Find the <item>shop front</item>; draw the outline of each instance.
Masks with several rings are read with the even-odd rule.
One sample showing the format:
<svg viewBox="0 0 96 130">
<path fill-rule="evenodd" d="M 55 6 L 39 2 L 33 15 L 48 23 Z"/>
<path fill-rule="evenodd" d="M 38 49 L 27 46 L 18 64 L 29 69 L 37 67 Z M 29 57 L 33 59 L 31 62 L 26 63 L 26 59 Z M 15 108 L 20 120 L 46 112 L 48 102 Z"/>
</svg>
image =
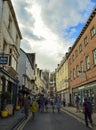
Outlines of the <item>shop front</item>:
<svg viewBox="0 0 96 130">
<path fill-rule="evenodd" d="M 17 99 L 17 95 L 18 81 L 19 80 L 15 79 L 8 74 L 5 70 L 1 69 L 0 70 L 0 111 L 3 110 L 4 110 L 4 109 L 7 105 L 8 104 L 12 104 L 14 107 L 15 109 Z"/>
<path fill-rule="evenodd" d="M 96 108 L 96 83 L 92 84 L 86 85 L 84 87 L 84 85 L 77 88 L 73 89 L 72 94 L 72 103 L 75 107 L 75 103 L 76 95 L 79 95 L 80 99 L 80 103 L 81 107 L 84 100 L 85 97 L 87 97 L 92 103 L 94 107 L 95 110 Z"/>
</svg>

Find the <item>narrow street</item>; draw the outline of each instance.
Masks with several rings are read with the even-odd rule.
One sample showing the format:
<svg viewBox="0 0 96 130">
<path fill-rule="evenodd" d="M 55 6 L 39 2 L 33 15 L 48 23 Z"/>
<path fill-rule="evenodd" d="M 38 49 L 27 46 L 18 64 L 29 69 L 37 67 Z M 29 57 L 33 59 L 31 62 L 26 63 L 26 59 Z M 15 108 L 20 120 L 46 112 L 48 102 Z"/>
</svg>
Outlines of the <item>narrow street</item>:
<svg viewBox="0 0 96 130">
<path fill-rule="evenodd" d="M 44 113 L 36 113 L 36 116 L 34 120 L 32 120 L 32 117 L 31 117 L 22 130 L 76 130 L 74 129 L 83 130 L 90 130 L 90 128 L 86 128 L 86 126 L 77 120 L 63 112 L 58 113 L 56 110 L 54 114 L 51 110 L 47 113 L 46 112 Z"/>
</svg>

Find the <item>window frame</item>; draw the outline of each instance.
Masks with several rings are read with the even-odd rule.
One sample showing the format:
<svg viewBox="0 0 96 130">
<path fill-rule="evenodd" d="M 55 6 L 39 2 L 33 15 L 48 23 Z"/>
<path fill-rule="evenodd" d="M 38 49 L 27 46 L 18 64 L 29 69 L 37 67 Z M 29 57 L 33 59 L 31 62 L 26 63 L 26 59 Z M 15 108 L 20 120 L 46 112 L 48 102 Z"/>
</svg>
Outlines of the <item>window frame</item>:
<svg viewBox="0 0 96 130">
<path fill-rule="evenodd" d="M 95 33 L 96 35 L 96 31 L 94 27 L 95 26 L 93 26 L 90 31 L 91 37 L 91 38 L 94 37 Z"/>
<path fill-rule="evenodd" d="M 96 48 L 93 50 L 93 64 L 96 65 Z M 95 53 L 94 53 L 95 52 Z M 95 54 L 95 55 L 94 54 Z"/>
<path fill-rule="evenodd" d="M 88 54 L 86 57 L 86 69 L 89 70 L 90 68 L 90 58 Z"/>
<path fill-rule="evenodd" d="M 87 35 L 84 39 L 84 45 L 86 46 L 88 43 L 88 39 Z"/>
</svg>

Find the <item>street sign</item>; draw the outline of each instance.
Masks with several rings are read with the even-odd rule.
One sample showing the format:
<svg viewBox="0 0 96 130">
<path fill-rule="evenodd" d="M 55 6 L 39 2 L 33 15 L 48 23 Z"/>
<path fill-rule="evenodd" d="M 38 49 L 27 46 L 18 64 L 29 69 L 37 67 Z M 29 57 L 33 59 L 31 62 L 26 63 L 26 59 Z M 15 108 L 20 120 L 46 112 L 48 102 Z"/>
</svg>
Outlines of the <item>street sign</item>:
<svg viewBox="0 0 96 130">
<path fill-rule="evenodd" d="M 0 57 L 0 64 L 7 64 L 8 62 L 8 56 L 3 55 L 1 56 Z"/>
</svg>

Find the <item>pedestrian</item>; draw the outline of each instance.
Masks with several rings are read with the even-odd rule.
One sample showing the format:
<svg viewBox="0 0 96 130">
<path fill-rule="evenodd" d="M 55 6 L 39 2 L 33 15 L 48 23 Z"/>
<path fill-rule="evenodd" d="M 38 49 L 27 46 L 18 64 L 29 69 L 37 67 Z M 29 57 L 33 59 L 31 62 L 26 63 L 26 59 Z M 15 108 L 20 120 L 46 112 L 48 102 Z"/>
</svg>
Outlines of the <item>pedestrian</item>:
<svg viewBox="0 0 96 130">
<path fill-rule="evenodd" d="M 55 104 L 55 98 L 53 96 L 50 100 L 50 102 L 52 109 L 52 110 L 54 114 Z"/>
<path fill-rule="evenodd" d="M 45 111 L 48 112 L 48 100 L 49 99 L 45 98 Z"/>
<path fill-rule="evenodd" d="M 93 127 L 92 115 L 93 111 L 92 104 L 87 98 L 84 98 L 83 107 L 83 112 L 84 114 L 86 127 L 88 127 L 88 118 L 92 127 Z"/>
<path fill-rule="evenodd" d="M 44 95 L 41 95 L 40 98 L 40 112 L 44 112 Z"/>
<path fill-rule="evenodd" d="M 35 115 L 35 114 L 37 111 L 38 106 L 35 98 L 34 97 L 30 107 L 30 111 L 32 112 L 32 118 L 34 121 Z"/>
<path fill-rule="evenodd" d="M 58 112 L 60 112 L 61 104 L 61 100 L 59 96 L 56 98 L 56 105 Z"/>
<path fill-rule="evenodd" d="M 31 101 L 30 96 L 27 95 L 24 99 L 24 106 L 25 118 L 27 119 L 29 115 L 30 105 Z"/>
<path fill-rule="evenodd" d="M 64 107 L 66 106 L 66 102 L 65 97 L 62 102 Z"/>
<path fill-rule="evenodd" d="M 78 94 L 76 97 L 76 102 L 75 100 L 76 106 L 76 112 L 80 112 L 79 106 L 80 104 L 80 98 Z"/>
</svg>

